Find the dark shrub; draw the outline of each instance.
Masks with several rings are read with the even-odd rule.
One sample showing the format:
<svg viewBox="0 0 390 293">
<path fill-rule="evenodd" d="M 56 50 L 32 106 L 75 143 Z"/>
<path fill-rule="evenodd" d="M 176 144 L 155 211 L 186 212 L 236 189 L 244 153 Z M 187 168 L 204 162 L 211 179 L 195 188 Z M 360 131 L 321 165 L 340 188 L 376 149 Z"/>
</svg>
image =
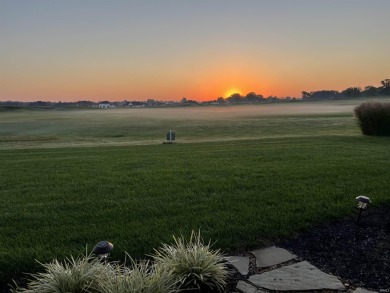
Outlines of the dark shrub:
<svg viewBox="0 0 390 293">
<path fill-rule="evenodd" d="M 361 104 L 354 109 L 354 112 L 358 119 L 359 125 L 364 135 L 381 136 L 390 136 L 390 103 L 380 103 L 369 102 Z"/>
</svg>

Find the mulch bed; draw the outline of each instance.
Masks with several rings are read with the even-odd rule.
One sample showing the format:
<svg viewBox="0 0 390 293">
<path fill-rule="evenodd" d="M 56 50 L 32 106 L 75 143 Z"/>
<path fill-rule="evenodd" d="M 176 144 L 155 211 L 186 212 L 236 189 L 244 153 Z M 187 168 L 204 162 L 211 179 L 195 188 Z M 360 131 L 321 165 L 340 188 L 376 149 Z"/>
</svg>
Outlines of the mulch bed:
<svg viewBox="0 0 390 293">
<path fill-rule="evenodd" d="M 390 207 L 364 210 L 358 225 L 355 217 L 348 218 L 316 226 L 292 239 L 283 240 L 277 245 L 292 252 L 302 259 L 306 260 L 323 271 L 337 276 L 345 283 L 356 286 L 383 292 L 390 292 Z"/>
<path fill-rule="evenodd" d="M 359 287 L 381 292 L 390 292 L 390 206 L 373 209 L 368 209 L 363 212 L 358 224 L 356 222 L 358 212 L 352 217 L 333 221 L 316 226 L 307 231 L 298 234 L 293 238 L 281 240 L 273 245 L 284 248 L 297 255 L 299 260 L 306 260 L 321 270 L 326 273 L 332 274 L 340 278 L 345 285 L 349 292 L 353 289 Z M 225 293 L 235 292 L 235 286 L 239 280 L 245 280 L 246 278 L 242 276 L 232 267 L 230 267 L 231 271 Z M 255 268 L 253 263 L 250 268 L 249 276 L 260 272 Z M 252 257 L 249 253 L 243 252 L 239 255 L 246 255 Z"/>
</svg>

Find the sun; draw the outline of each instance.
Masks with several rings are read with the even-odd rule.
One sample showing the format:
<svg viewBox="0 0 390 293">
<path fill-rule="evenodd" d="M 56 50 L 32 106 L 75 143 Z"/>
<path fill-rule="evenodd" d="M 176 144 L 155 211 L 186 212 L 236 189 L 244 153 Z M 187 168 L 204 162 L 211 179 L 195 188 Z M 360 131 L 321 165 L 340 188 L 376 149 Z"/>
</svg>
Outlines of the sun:
<svg viewBox="0 0 390 293">
<path fill-rule="evenodd" d="M 237 88 L 231 88 L 225 92 L 224 97 L 226 98 L 231 96 L 232 95 L 237 93 L 241 95 L 241 90 Z"/>
</svg>

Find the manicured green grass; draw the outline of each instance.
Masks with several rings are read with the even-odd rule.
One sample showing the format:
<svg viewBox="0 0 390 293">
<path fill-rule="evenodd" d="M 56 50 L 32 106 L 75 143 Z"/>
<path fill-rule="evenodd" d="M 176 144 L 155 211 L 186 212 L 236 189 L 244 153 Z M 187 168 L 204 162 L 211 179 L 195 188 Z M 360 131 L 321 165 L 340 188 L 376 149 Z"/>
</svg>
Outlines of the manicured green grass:
<svg viewBox="0 0 390 293">
<path fill-rule="evenodd" d="M 222 113 L 187 112 L 166 116 L 167 112 L 117 111 L 35 111 L 17 110 L 0 114 L 0 223 L 0 283 L 20 278 L 22 272 L 33 272 L 39 269 L 35 259 L 44 262 L 84 253 L 87 245 L 89 252 L 100 239 L 114 242 L 113 259 L 124 259 L 124 250 L 134 257 L 139 258 L 159 247 L 161 242 L 172 243 L 172 235 L 190 236 L 191 230 L 200 230 L 206 240 L 217 241 L 215 247 L 230 252 L 259 247 L 281 238 L 290 236 L 319 222 L 355 214 L 355 197 L 362 194 L 370 196 L 376 206 L 390 203 L 390 138 L 363 137 L 351 112 L 338 111 L 334 112 L 308 111 L 287 114 L 274 106 L 247 111 Z M 166 131 L 172 128 L 177 132 L 178 144 L 162 145 Z M 152 118 L 145 114 L 153 113 Z"/>
<path fill-rule="evenodd" d="M 216 246 L 227 251 L 253 248 L 281 237 L 286 237 L 311 225 L 332 218 L 350 215 L 355 205 L 354 197 L 361 194 L 368 194 L 377 206 L 390 200 L 390 172 L 389 139 L 381 138 L 326 136 L 312 137 L 187 144 L 120 147 L 14 150 L 7 150 L 0 153 L 2 180 L 0 214 L 0 242 L 1 281 L 7 281 L 23 272 L 30 272 L 36 270 L 34 258 L 42 262 L 84 252 L 86 244 L 90 250 L 96 242 L 105 239 L 114 243 L 113 257 L 119 259 L 124 257 L 124 250 L 136 258 L 150 253 L 163 242 L 170 243 L 172 234 L 189 235 L 191 230 L 201 230 L 206 239 L 218 240 Z"/>
</svg>

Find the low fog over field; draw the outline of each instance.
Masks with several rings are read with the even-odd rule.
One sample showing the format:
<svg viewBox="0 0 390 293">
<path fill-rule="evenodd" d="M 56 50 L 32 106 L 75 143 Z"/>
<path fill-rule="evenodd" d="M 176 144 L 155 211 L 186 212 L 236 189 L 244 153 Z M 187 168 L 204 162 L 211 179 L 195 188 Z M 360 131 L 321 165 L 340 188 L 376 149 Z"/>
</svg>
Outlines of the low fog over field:
<svg viewBox="0 0 390 293">
<path fill-rule="evenodd" d="M 166 133 L 171 129 L 177 133 L 177 143 L 188 143 L 214 141 L 224 141 L 250 139 L 265 139 L 279 137 L 313 136 L 332 135 L 360 135 L 352 109 L 364 100 L 353 100 L 351 101 L 300 102 L 264 104 L 260 105 L 187 107 L 163 108 L 144 108 L 72 110 L 55 109 L 43 110 L 27 110 L 4 112 L 0 115 L 0 149 L 21 148 L 38 148 L 129 145 L 160 144 L 165 140 Z"/>
<path fill-rule="evenodd" d="M 233 106 L 229 105 L 223 106 L 195 107 L 162 108 L 112 109 L 102 109 L 99 115 L 107 115 L 111 117 L 117 116 L 118 117 L 131 115 L 131 117 L 136 118 L 169 119 L 175 119 L 182 120 L 193 119 L 218 120 L 222 119 L 251 117 L 291 115 L 331 114 L 346 113 L 352 113 L 354 108 L 365 100 L 345 100 L 341 101 L 311 102 L 303 102 L 279 103 L 256 105 L 241 105 Z M 91 115 L 95 115 L 97 113 L 91 112 L 87 112 Z M 80 115 L 81 113 L 74 112 L 75 115 Z M 379 99 L 379 101 L 385 101 L 385 99 Z M 83 115 L 88 113 L 83 113 Z"/>
<path fill-rule="evenodd" d="M 182 120 L 193 119 L 218 120 L 222 119 L 252 117 L 289 115 L 320 114 L 332 114 L 352 112 L 354 107 L 360 102 L 313 102 L 309 103 L 299 102 L 294 103 L 269 104 L 259 105 L 222 106 L 198 107 L 161 108 L 154 109 L 150 108 L 132 109 L 103 109 L 99 115 L 114 117 L 128 116 L 130 115 L 134 118 L 144 118 L 146 117 L 154 119 L 175 119 Z M 86 113 L 74 113 L 75 115 L 84 114 Z M 95 115 L 96 113 L 89 112 L 90 115 Z"/>
</svg>

